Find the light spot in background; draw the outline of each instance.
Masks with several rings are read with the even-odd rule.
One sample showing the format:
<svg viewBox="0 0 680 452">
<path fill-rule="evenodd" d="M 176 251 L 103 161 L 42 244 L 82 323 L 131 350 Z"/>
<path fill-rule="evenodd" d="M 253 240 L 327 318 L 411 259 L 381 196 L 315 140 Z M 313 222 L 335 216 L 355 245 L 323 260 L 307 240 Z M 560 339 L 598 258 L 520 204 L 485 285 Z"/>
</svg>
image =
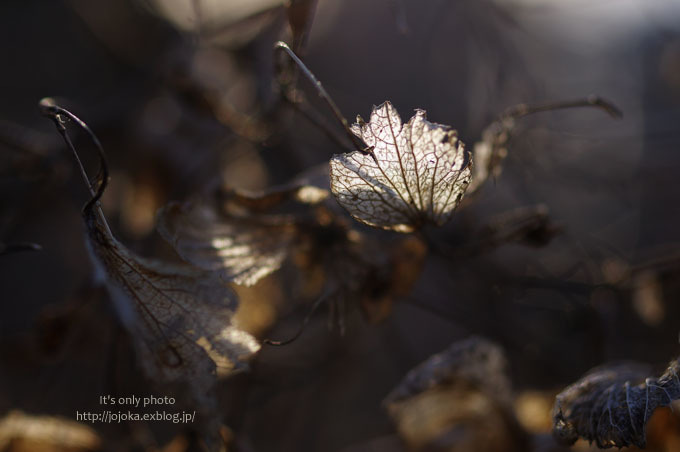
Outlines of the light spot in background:
<svg viewBox="0 0 680 452">
<path fill-rule="evenodd" d="M 532 433 L 538 434 L 548 432 L 552 429 L 552 408 L 555 394 L 551 392 L 550 393 L 537 391 L 524 391 L 515 399 L 514 404 L 516 414 L 519 422 L 525 429 Z"/>
<path fill-rule="evenodd" d="M 234 317 L 234 322 L 238 324 L 241 328 L 255 336 L 260 336 L 272 327 L 277 318 L 277 309 L 284 304 L 284 297 L 280 283 L 276 276 L 270 276 L 260 280 L 256 286 L 233 286 L 240 299 L 240 305 Z"/>
<path fill-rule="evenodd" d="M 605 259 L 601 266 L 601 271 L 606 282 L 610 284 L 618 284 L 626 280 L 630 274 L 630 270 L 627 263 L 620 259 L 612 257 L 612 258 Z"/>
<path fill-rule="evenodd" d="M 161 203 L 158 187 L 154 185 L 152 181 L 145 179 L 144 180 L 130 181 L 124 185 L 122 194 L 120 215 L 121 223 L 126 232 L 136 238 L 144 237 L 152 231 L 155 225 L 155 215 Z"/>
<path fill-rule="evenodd" d="M 268 184 L 268 172 L 264 162 L 253 145 L 241 139 L 238 143 L 234 143 L 229 149 L 229 154 L 225 156 L 225 161 L 222 167 L 222 177 L 223 185 L 227 188 L 236 188 L 250 190 L 257 190 L 264 189 Z"/>
<path fill-rule="evenodd" d="M 663 300 L 663 293 L 661 284 L 656 273 L 652 271 L 644 271 L 634 276 L 633 281 L 633 307 L 644 323 L 650 326 L 658 326 L 663 320 L 665 316 L 665 310 Z"/>
</svg>

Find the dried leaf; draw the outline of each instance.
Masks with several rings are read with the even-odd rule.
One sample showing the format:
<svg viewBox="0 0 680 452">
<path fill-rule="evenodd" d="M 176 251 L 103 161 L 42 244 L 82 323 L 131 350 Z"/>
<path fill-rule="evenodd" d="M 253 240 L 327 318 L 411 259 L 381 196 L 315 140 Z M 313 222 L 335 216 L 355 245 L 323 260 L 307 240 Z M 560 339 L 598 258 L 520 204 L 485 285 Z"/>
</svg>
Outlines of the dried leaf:
<svg viewBox="0 0 680 452">
<path fill-rule="evenodd" d="M 182 258 L 203 269 L 219 271 L 225 279 L 240 285 L 250 286 L 279 268 L 287 256 L 297 237 L 297 217 L 290 215 L 266 215 L 269 210 L 290 199 L 307 204 L 314 204 L 328 197 L 327 191 L 311 186 L 297 186 L 278 189 L 259 194 L 233 190 L 224 197 L 224 208 L 220 210 L 205 203 L 171 203 L 159 212 L 158 231 L 176 250 Z"/>
<path fill-rule="evenodd" d="M 511 393 L 510 383 L 506 374 L 506 359 L 502 350 L 496 345 L 483 338 L 476 337 L 453 343 L 449 348 L 431 357 L 410 371 L 401 382 L 386 398 L 386 403 L 392 403 L 402 400 L 440 385 L 445 385 L 457 380 L 464 380 L 493 394 L 498 398 L 508 401 Z"/>
<path fill-rule="evenodd" d="M 231 320 L 238 304 L 235 293 L 214 274 L 191 266 L 172 265 L 134 255 L 111 235 L 101 216 L 93 209 L 85 212 L 89 247 L 96 263 L 107 277 L 108 286 L 123 322 L 133 335 L 143 365 L 149 376 L 160 381 L 186 381 L 202 398 L 214 385 L 217 364 L 225 371 L 235 370 L 243 367 L 243 361 L 260 348 L 257 341 L 247 333 L 232 325 Z"/>
<path fill-rule="evenodd" d="M 236 295 L 216 274 L 188 265 L 176 265 L 137 256 L 116 240 L 109 228 L 99 202 L 106 188 L 109 172 L 103 149 L 97 137 L 86 124 L 75 115 L 46 98 L 40 102 L 41 111 L 52 120 L 73 154 L 91 197 L 82 209 L 87 235 L 87 245 L 99 279 L 106 285 L 122 322 L 130 333 L 140 362 L 146 374 L 158 382 L 181 382 L 189 388 L 194 402 L 207 422 L 204 438 L 211 450 L 222 449 L 218 433 L 220 423 L 214 391 L 218 373 L 224 374 L 245 367 L 245 360 L 259 349 L 259 344 L 250 334 L 237 328 L 232 322 L 238 303 Z M 90 180 L 64 125 L 67 118 L 73 121 L 89 134 L 99 153 L 100 171 L 94 185 Z"/>
<path fill-rule="evenodd" d="M 26 414 L 20 411 L 14 410 L 6 414 L 0 421 L 0 450 L 65 451 L 89 451 L 100 450 L 102 443 L 96 432 L 88 426 L 75 421 L 54 416 L 36 416 Z"/>
<path fill-rule="evenodd" d="M 557 396 L 553 413 L 553 434 L 558 441 L 564 444 L 572 444 L 580 437 L 596 443 L 599 448 L 620 447 L 632 445 L 642 448 L 646 445 L 645 427 L 656 408 L 668 406 L 680 397 L 680 360 L 675 359 L 659 378 L 647 378 L 649 367 L 641 364 L 621 364 L 596 368 L 589 372 L 577 382 L 568 387 Z"/>
<path fill-rule="evenodd" d="M 475 193 L 490 177 L 495 178 L 499 177 L 502 171 L 502 164 L 508 154 L 507 145 L 516 122 L 514 117 L 505 116 L 492 123 L 483 130 L 482 135 L 482 139 L 474 144 L 473 151 L 473 155 L 475 163 L 471 180 L 468 190 L 470 194 Z"/>
<path fill-rule="evenodd" d="M 458 139 L 456 131 L 446 126 L 428 122 L 424 110 L 416 110 L 416 114 L 403 126 L 400 117 L 390 102 L 386 101 L 373 109 L 369 123 L 365 123 L 360 116 L 350 130 L 370 147 L 369 153 L 356 151 L 346 154 L 334 155 L 331 161 L 331 189 L 338 202 L 357 220 L 372 226 L 402 232 L 412 232 L 427 223 L 442 225 L 447 222 L 462 198 L 470 181 L 471 169 L 470 155 Z"/>
<path fill-rule="evenodd" d="M 224 278 L 241 285 L 253 285 L 263 277 L 277 270 L 289 256 L 293 256 L 303 274 L 323 275 L 323 288 L 318 292 L 320 283 L 313 292 L 321 294 L 316 306 L 322 301 L 331 307 L 329 324 L 344 332 L 344 318 L 350 306 L 360 306 L 366 318 L 372 322 L 380 321 L 389 314 L 393 300 L 407 292 L 418 277 L 425 253 L 425 247 L 418 239 L 410 237 L 387 246 L 352 229 L 342 215 L 337 215 L 324 202 L 330 196 L 328 191 L 312 184 L 308 176 L 304 182 L 296 182 L 273 188 L 261 193 L 232 190 L 220 194 L 220 208 L 206 201 L 180 204 L 172 203 L 160 212 L 158 229 L 184 259 L 201 268 L 220 271 Z M 328 180 L 327 165 L 324 180 Z"/>
<path fill-rule="evenodd" d="M 510 400 L 510 383 L 506 373 L 506 359 L 501 349 L 484 339 L 474 337 L 454 344 L 448 349 L 433 356 L 409 372 L 399 385 L 387 397 L 385 401 L 390 416 L 395 422 L 400 435 L 409 446 L 409 450 L 436 451 L 461 451 L 489 452 L 501 450 L 518 452 L 528 450 L 527 436 L 514 417 Z"/>
<path fill-rule="evenodd" d="M 291 225 L 274 223 L 270 224 L 257 223 L 251 220 L 239 220 L 225 221 L 218 218 L 215 211 L 204 205 L 171 203 L 161 210 L 158 229 L 162 236 L 175 248 L 182 258 L 204 269 L 220 270 L 224 278 L 237 284 L 249 286 L 278 269 L 286 257 L 295 232 Z"/>
</svg>

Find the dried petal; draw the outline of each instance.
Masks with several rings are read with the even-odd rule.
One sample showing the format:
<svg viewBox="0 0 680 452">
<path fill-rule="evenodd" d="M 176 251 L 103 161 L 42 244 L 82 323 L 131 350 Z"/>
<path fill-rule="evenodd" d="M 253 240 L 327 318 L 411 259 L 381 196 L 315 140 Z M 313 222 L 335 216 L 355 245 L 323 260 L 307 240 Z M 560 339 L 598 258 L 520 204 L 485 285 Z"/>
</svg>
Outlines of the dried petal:
<svg viewBox="0 0 680 452">
<path fill-rule="evenodd" d="M 461 200 L 470 180 L 470 156 L 457 137 L 457 132 L 448 127 L 427 121 L 424 110 L 416 110 L 416 114 L 403 127 L 400 117 L 389 101 L 373 109 L 369 123 L 365 123 L 359 116 L 351 131 L 373 149 L 367 154 L 357 151 L 347 154 L 334 155 L 331 161 L 331 189 L 338 202 L 357 220 L 372 226 L 403 232 L 410 232 L 427 223 L 441 225 L 448 221 L 454 210 Z"/>
</svg>

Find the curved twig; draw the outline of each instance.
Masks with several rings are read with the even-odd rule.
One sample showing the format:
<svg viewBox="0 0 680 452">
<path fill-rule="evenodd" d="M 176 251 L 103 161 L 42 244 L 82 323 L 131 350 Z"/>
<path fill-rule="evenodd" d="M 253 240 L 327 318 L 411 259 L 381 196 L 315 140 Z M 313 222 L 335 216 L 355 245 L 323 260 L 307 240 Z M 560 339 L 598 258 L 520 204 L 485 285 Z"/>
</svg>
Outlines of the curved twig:
<svg viewBox="0 0 680 452">
<path fill-rule="evenodd" d="M 106 156 L 100 141 L 88 125 L 74 114 L 62 107 L 56 104 L 52 98 L 45 98 L 40 101 L 39 106 L 41 113 L 53 121 L 58 131 L 71 151 L 78 165 L 82 176 L 89 190 L 91 197 L 85 204 L 82 209 L 85 214 L 95 207 L 97 208 L 101 220 L 106 228 L 110 232 L 109 228 L 99 205 L 99 200 L 103 195 L 107 186 L 109 177 L 109 171 Z M 73 121 L 87 133 L 97 149 L 100 161 L 100 167 L 96 178 L 97 188 L 95 192 L 94 185 L 90 180 L 89 177 L 70 137 L 67 132 L 64 119 L 62 115 Z"/>
</svg>

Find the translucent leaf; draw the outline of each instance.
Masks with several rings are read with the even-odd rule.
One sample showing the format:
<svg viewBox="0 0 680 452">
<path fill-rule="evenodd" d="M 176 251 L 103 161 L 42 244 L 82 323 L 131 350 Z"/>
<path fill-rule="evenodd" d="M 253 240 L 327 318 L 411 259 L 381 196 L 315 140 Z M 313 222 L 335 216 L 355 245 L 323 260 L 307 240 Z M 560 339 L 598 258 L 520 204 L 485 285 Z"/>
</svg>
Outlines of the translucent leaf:
<svg viewBox="0 0 680 452">
<path fill-rule="evenodd" d="M 161 210 L 159 216 L 158 231 L 176 250 L 183 259 L 204 269 L 220 271 L 224 278 L 237 284 L 249 286 L 278 269 L 286 258 L 297 235 L 297 217 L 290 215 L 269 215 L 265 213 L 289 199 L 302 203 L 314 204 L 328 197 L 328 191 L 311 186 L 298 186 L 272 190 L 261 194 L 233 191 L 227 194 L 224 200 L 224 208 L 218 209 L 206 203 L 171 203 Z"/>
<path fill-rule="evenodd" d="M 589 372 L 577 382 L 568 387 L 557 396 L 553 414 L 553 434 L 558 441 L 565 444 L 572 444 L 580 437 L 596 443 L 599 448 L 620 447 L 632 445 L 642 448 L 646 445 L 645 427 L 656 408 L 667 406 L 680 397 L 680 362 L 676 358 L 659 378 L 645 378 L 649 373 L 649 366 L 638 364 L 621 364 L 596 368 Z"/>
<path fill-rule="evenodd" d="M 394 107 L 387 101 L 373 109 L 369 123 L 365 123 L 359 116 L 351 131 L 369 146 L 368 154 L 357 151 L 346 154 L 334 155 L 331 161 L 331 189 L 338 202 L 357 220 L 372 226 L 402 232 L 410 232 L 428 223 L 442 225 L 447 221 L 462 198 L 470 181 L 470 156 L 457 137 L 457 132 L 448 127 L 427 121 L 425 111 L 419 110 L 404 126 Z"/>
<path fill-rule="evenodd" d="M 512 117 L 503 117 L 485 128 L 482 134 L 482 139 L 474 144 L 473 151 L 473 155 L 475 163 L 471 180 L 468 190 L 470 194 L 476 192 L 490 177 L 495 178 L 499 177 L 502 171 L 502 164 L 508 153 L 507 145 L 515 125 L 515 119 Z"/>
<path fill-rule="evenodd" d="M 132 335 L 142 365 L 149 377 L 162 382 L 182 381 L 190 387 L 197 401 L 208 409 L 216 404 L 211 393 L 214 387 L 218 370 L 223 374 L 244 367 L 244 360 L 260 348 L 258 342 L 250 335 L 231 324 L 238 304 L 236 296 L 215 274 L 187 265 L 173 265 L 136 256 L 113 237 L 97 209 L 90 208 L 84 211 L 89 246 L 95 261 L 104 276 L 122 320 Z"/>
</svg>

